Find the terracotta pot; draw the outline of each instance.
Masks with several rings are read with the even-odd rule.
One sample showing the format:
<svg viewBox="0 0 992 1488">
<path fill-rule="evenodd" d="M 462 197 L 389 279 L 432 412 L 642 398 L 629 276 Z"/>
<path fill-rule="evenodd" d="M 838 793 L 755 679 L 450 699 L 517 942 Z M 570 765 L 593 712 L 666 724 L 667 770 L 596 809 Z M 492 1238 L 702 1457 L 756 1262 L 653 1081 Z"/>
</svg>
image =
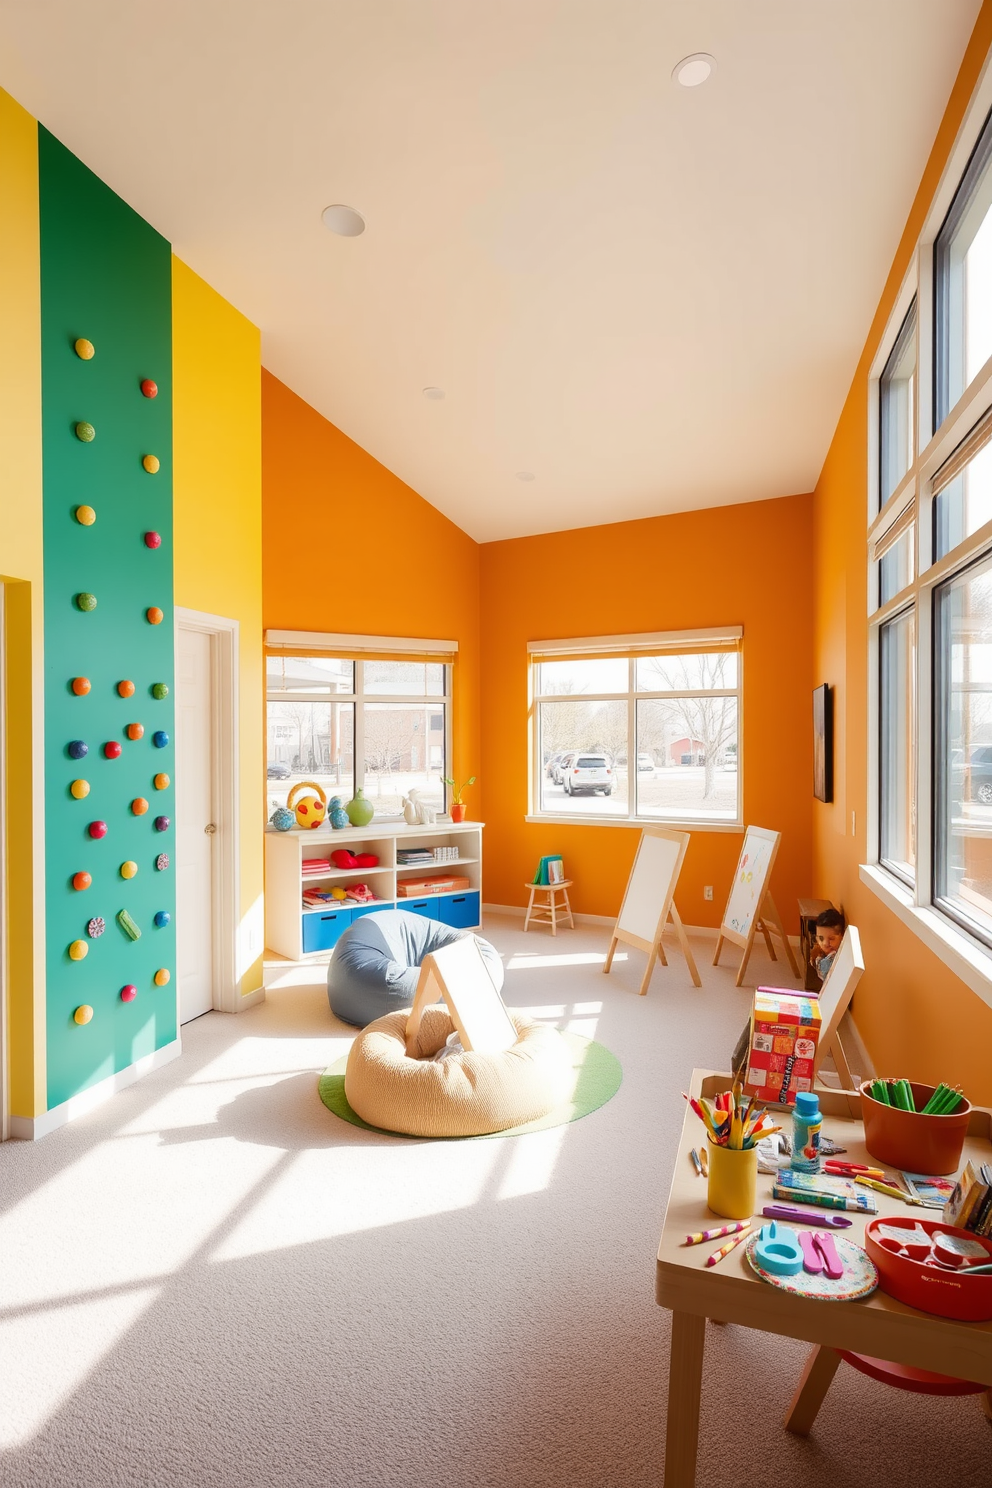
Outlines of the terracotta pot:
<svg viewBox="0 0 992 1488">
<path fill-rule="evenodd" d="M 965 1099 L 959 1111 L 951 1115 L 922 1115 L 922 1109 L 934 1092 L 934 1086 L 910 1081 L 916 1112 L 908 1112 L 876 1102 L 869 1093 L 871 1081 L 866 1081 L 860 1088 L 866 1147 L 870 1155 L 886 1166 L 932 1175 L 948 1175 L 956 1171 L 960 1163 L 971 1112 L 971 1105 Z"/>
<path fill-rule="evenodd" d="M 461 823 L 465 820 L 467 806 L 463 803 L 453 803 L 450 807 L 450 815 L 453 822 Z"/>
</svg>

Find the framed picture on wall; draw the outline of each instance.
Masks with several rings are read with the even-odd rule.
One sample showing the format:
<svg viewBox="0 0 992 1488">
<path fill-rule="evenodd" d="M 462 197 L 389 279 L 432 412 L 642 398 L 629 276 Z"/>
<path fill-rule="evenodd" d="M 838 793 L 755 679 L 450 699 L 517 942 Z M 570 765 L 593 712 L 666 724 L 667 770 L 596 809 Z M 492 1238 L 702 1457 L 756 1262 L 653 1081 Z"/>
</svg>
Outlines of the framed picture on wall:
<svg viewBox="0 0 992 1488">
<path fill-rule="evenodd" d="M 833 801 L 833 689 L 825 684 L 813 690 L 813 759 L 814 795 L 816 799 L 828 803 Z"/>
</svg>

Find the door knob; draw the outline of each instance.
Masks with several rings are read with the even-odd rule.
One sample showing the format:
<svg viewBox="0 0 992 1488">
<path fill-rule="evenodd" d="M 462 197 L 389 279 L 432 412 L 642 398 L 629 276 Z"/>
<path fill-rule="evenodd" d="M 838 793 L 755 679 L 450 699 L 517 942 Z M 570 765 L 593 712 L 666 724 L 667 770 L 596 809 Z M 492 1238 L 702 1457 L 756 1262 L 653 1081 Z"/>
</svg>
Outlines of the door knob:
<svg viewBox="0 0 992 1488">
<path fill-rule="evenodd" d="M 210 822 L 204 828 L 204 832 L 209 835 L 214 835 L 217 830 L 216 824 Z"/>
</svg>

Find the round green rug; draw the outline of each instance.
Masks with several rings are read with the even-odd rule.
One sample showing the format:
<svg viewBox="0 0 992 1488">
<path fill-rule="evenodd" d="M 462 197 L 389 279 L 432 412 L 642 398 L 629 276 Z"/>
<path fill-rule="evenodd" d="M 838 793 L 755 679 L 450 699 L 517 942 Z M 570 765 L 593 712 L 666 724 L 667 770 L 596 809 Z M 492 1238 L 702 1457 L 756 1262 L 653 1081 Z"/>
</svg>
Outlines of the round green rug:
<svg viewBox="0 0 992 1488">
<path fill-rule="evenodd" d="M 622 1081 L 622 1068 L 616 1057 L 600 1043 L 567 1031 L 563 1035 L 572 1054 L 574 1085 L 570 1098 L 543 1117 L 505 1130 L 476 1137 L 413 1138 L 409 1134 L 390 1132 L 367 1124 L 352 1110 L 345 1095 L 344 1080 L 347 1056 L 343 1056 L 320 1075 L 318 1090 L 321 1100 L 332 1113 L 357 1127 L 414 1140 L 479 1140 L 485 1137 L 507 1137 L 551 1128 L 580 1119 L 602 1106 L 615 1095 Z"/>
</svg>

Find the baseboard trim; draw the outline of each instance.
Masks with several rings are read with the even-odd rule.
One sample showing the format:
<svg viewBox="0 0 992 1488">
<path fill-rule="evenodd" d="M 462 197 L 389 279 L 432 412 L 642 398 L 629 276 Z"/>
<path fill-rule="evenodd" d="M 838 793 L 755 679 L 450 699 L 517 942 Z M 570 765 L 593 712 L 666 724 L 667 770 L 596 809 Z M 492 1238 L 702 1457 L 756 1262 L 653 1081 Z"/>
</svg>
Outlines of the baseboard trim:
<svg viewBox="0 0 992 1488">
<path fill-rule="evenodd" d="M 117 1093 L 178 1057 L 182 1053 L 181 1038 L 177 1038 L 168 1044 L 39 1116 L 31 1118 L 13 1115 L 9 1119 L 9 1135 L 14 1140 L 36 1141 L 103 1104 Z"/>
<path fill-rule="evenodd" d="M 485 903 L 481 906 L 484 913 L 498 914 L 523 919 L 527 913 L 525 907 Z M 578 923 L 611 927 L 616 924 L 616 917 L 574 912 L 574 919 Z M 684 928 L 689 933 L 710 938 L 715 941 L 718 932 L 715 927 L 699 926 L 685 924 Z M 668 929 L 673 930 L 671 924 Z"/>
<path fill-rule="evenodd" d="M 240 994 L 240 999 L 234 1011 L 238 1013 L 245 1011 L 251 1007 L 265 1000 L 266 994 L 266 989 L 263 985 L 247 993 Z"/>
</svg>

